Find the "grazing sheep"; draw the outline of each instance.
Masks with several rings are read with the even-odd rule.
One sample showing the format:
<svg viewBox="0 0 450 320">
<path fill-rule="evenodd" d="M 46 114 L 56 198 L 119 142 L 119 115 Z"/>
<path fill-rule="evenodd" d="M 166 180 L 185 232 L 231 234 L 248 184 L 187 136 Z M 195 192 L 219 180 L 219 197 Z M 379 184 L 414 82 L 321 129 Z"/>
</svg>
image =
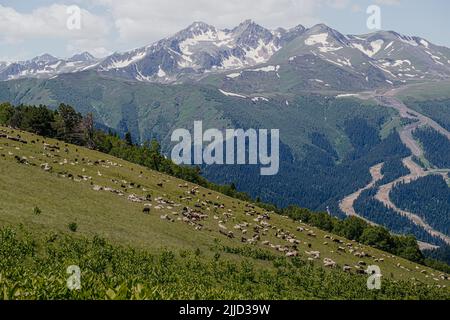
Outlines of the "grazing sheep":
<svg viewBox="0 0 450 320">
<path fill-rule="evenodd" d="M 43 163 L 45 164 L 41 164 L 40 168 L 41 166 L 41 170 L 42 169 L 47 172 L 51 171 L 52 169 L 52 167 L 47 163 Z"/>
<path fill-rule="evenodd" d="M 318 251 L 310 251 L 312 252 L 305 251 L 305 253 L 309 256 L 314 259 L 319 259 L 320 257 L 320 252 Z"/>
<path fill-rule="evenodd" d="M 160 217 L 162 220 L 166 220 L 170 222 L 174 222 L 176 221 L 167 215 L 161 215 Z"/>
<path fill-rule="evenodd" d="M 298 252 L 296 251 L 290 251 L 286 253 L 286 257 L 296 257 L 298 256 Z"/>
<path fill-rule="evenodd" d="M 350 272 L 352 269 L 353 268 L 347 265 L 346 264 L 343 268 L 343 271 L 346 272 Z"/>
<path fill-rule="evenodd" d="M 223 230 L 219 230 L 219 234 L 220 232 L 221 234 L 226 236 L 231 239 L 235 238 L 234 237 L 234 233 L 230 231 L 228 232 L 227 232 Z"/>
<path fill-rule="evenodd" d="M 146 214 L 150 214 L 150 208 L 146 207 L 143 209 L 143 213 Z"/>
<path fill-rule="evenodd" d="M 333 268 L 337 267 L 337 263 L 333 261 L 334 260 L 328 258 L 324 258 L 323 262 L 324 266 L 325 267 L 329 268 Z"/>
</svg>

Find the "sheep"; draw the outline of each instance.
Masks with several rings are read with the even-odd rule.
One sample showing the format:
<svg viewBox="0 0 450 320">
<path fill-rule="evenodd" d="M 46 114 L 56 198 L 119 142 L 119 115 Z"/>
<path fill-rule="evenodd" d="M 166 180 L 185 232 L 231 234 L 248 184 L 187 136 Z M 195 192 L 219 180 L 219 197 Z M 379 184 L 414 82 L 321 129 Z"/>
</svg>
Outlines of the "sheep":
<svg viewBox="0 0 450 320">
<path fill-rule="evenodd" d="M 175 220 L 170 217 L 166 214 L 167 215 L 162 215 L 159 217 L 163 220 L 166 220 L 170 222 L 175 222 Z"/>
<path fill-rule="evenodd" d="M 230 231 L 227 232 L 223 230 L 219 230 L 219 234 L 220 232 L 221 234 L 226 236 L 231 239 L 235 238 L 234 237 L 234 233 Z"/>
<path fill-rule="evenodd" d="M 145 207 L 143 210 L 143 213 L 146 214 L 150 214 L 150 208 L 149 207 Z"/>
<path fill-rule="evenodd" d="M 43 163 L 45 164 L 41 164 L 40 168 L 41 166 L 41 170 L 42 169 L 47 172 L 51 171 L 52 169 L 52 167 L 47 163 Z"/>
<path fill-rule="evenodd" d="M 343 268 L 343 271 L 346 272 L 350 272 L 352 269 L 353 268 L 347 265 L 346 264 Z"/>
<path fill-rule="evenodd" d="M 298 252 L 296 251 L 290 251 L 286 253 L 286 257 L 296 257 L 298 256 Z"/>
<path fill-rule="evenodd" d="M 310 256 L 314 259 L 319 259 L 320 257 L 320 252 L 318 251 L 310 251 L 312 252 L 305 251 L 306 254 Z"/>
<path fill-rule="evenodd" d="M 328 258 L 324 258 L 323 263 L 325 267 L 331 268 L 335 268 L 337 266 L 336 261 L 335 263 L 332 259 Z"/>
</svg>

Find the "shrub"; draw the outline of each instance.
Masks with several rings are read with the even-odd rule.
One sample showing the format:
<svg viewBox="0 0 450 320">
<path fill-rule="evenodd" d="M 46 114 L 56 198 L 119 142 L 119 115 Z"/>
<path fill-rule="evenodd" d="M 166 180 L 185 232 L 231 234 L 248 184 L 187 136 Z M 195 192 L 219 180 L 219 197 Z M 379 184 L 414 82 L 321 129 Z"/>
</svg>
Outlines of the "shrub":
<svg viewBox="0 0 450 320">
<path fill-rule="evenodd" d="M 70 223 L 69 223 L 68 227 L 70 231 L 75 232 L 77 231 L 78 227 L 77 223 L 73 222 L 72 222 Z"/>
</svg>

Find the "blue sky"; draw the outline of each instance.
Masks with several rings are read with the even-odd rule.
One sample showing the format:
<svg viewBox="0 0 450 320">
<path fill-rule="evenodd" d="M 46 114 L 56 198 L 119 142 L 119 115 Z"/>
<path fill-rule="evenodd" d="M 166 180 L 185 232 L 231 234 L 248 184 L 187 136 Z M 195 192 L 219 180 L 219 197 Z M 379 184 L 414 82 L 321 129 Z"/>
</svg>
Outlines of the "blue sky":
<svg viewBox="0 0 450 320">
<path fill-rule="evenodd" d="M 381 9 L 381 21 L 383 30 L 394 30 L 404 34 L 421 36 L 436 44 L 450 46 L 450 1 L 446 0 L 258 0 L 163 0 L 59 0 L 0 0 L 0 61 L 24 60 L 46 52 L 61 57 L 67 57 L 79 52 L 88 51 L 97 56 L 101 57 L 116 51 L 123 51 L 149 44 L 164 37 L 168 36 L 185 27 L 194 21 L 203 21 L 221 28 L 231 28 L 246 19 L 252 19 L 263 26 L 274 28 L 279 26 L 287 28 L 300 24 L 310 26 L 322 22 L 346 34 L 359 34 L 372 32 L 366 26 L 367 15 L 366 10 L 369 5 L 378 5 Z M 66 10 L 69 5 L 76 5 L 81 8 L 81 30 L 70 30 L 65 26 L 69 16 Z"/>
</svg>

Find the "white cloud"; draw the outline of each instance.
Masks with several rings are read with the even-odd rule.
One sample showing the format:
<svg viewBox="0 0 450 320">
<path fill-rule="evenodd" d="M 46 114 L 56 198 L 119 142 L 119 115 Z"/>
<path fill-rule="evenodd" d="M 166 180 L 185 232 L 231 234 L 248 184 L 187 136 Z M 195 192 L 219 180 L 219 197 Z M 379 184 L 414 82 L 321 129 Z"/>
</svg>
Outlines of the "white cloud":
<svg viewBox="0 0 450 320">
<path fill-rule="evenodd" d="M 387 5 L 389 6 L 396 5 L 396 6 L 401 4 L 401 0 L 375 0 L 375 3 L 382 5 Z"/>
<path fill-rule="evenodd" d="M 203 21 L 220 28 L 230 28 L 247 19 L 252 19 L 263 26 L 270 28 L 283 27 L 288 28 L 300 24 L 308 26 L 321 22 L 328 23 L 318 19 L 322 11 L 346 9 L 362 13 L 362 8 L 353 0 L 191 0 L 129 0 L 57 0 L 66 3 L 75 3 L 82 7 L 82 28 L 78 30 L 69 30 L 66 25 L 68 17 L 67 10 L 68 5 L 55 4 L 39 7 L 28 13 L 20 12 L 13 8 L 0 5 L 0 44 L 15 44 L 18 48 L 24 41 L 35 42 L 41 39 L 49 45 L 39 50 L 57 51 L 61 54 L 71 54 L 83 51 L 88 51 L 97 56 L 104 56 L 116 50 L 126 50 L 148 44 L 174 34 L 189 25 L 194 21 Z M 375 0 L 377 4 L 390 5 L 399 4 L 401 0 Z M 2 53 L 5 57 L 12 54 L 12 49 Z M 28 45 L 29 51 L 37 51 L 32 46 Z"/>
<path fill-rule="evenodd" d="M 91 39 L 100 39 L 105 37 L 109 31 L 108 23 L 106 19 L 95 15 L 84 9 L 81 10 L 81 28 L 78 30 L 70 30 L 67 27 L 67 20 L 69 17 L 67 10 L 68 6 L 58 4 L 54 4 L 49 6 L 37 8 L 30 13 L 21 13 L 12 8 L 0 5 L 0 41 L 14 43 L 21 42 L 30 39 L 36 40 L 40 38 L 51 39 L 72 39 L 76 40 Z"/>
<path fill-rule="evenodd" d="M 113 0 L 99 0 L 100 3 L 107 7 L 111 15 L 121 40 L 127 41 L 131 39 L 143 41 L 146 43 L 158 40 L 164 37 L 171 35 L 195 21 L 203 21 L 222 28 L 230 28 L 249 18 L 266 27 L 292 27 L 301 23 L 308 25 L 321 22 L 315 18 L 316 11 L 323 5 L 331 5 L 341 7 L 346 0 L 231 0 L 222 1 L 202 0 L 191 0 L 187 1 L 173 0 L 162 1 L 158 0 L 137 0 L 133 1 Z"/>
</svg>

